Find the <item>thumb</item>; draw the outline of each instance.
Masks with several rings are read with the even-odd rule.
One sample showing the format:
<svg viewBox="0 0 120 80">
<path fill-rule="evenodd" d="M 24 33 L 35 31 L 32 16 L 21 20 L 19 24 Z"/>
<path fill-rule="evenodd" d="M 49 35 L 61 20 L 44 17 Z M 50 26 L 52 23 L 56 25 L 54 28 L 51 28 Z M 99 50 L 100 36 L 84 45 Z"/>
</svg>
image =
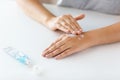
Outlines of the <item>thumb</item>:
<svg viewBox="0 0 120 80">
<path fill-rule="evenodd" d="M 85 16 L 85 14 L 80 14 L 80 15 L 75 17 L 76 20 L 80 20 L 84 18 Z"/>
</svg>

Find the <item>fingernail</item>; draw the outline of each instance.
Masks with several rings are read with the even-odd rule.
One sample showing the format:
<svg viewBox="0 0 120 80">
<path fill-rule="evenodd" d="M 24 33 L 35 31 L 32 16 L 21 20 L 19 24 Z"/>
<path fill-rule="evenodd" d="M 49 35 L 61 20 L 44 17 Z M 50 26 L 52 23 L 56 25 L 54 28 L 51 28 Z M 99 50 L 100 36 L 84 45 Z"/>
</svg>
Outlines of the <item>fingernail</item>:
<svg viewBox="0 0 120 80">
<path fill-rule="evenodd" d="M 44 51 L 43 53 L 42 51 L 42 55 L 44 58 L 46 53 Z"/>
<path fill-rule="evenodd" d="M 79 34 L 82 32 L 78 31 L 76 32 Z"/>
<path fill-rule="evenodd" d="M 71 33 L 76 34 L 76 32 L 74 31 Z"/>
<path fill-rule="evenodd" d="M 49 55 L 45 55 L 46 58 L 50 58 L 50 56 Z"/>
</svg>

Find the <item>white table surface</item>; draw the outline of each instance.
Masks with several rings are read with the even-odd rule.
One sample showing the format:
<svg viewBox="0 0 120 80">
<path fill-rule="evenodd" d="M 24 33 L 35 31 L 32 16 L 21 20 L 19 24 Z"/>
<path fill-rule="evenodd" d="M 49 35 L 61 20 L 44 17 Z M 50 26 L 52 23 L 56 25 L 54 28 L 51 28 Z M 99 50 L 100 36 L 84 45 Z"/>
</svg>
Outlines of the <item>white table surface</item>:
<svg viewBox="0 0 120 80">
<path fill-rule="evenodd" d="M 47 59 L 43 58 L 41 55 L 42 51 L 56 39 L 62 33 L 53 32 L 36 22 L 31 19 L 25 15 L 24 14 L 14 1 L 2 1 L 0 4 L 0 80 L 120 80 L 120 43 L 116 43 L 107 45 L 103 45 L 87 49 L 87 50 L 80 52 L 79 53 L 66 58 L 61 60 Z M 81 24 L 81 25 L 84 31 L 86 31 L 106 26 L 114 23 L 118 21 L 120 17 L 118 16 L 108 15 L 95 12 L 85 11 L 74 9 L 73 9 L 58 7 L 51 5 L 46 5 L 48 9 L 52 11 L 55 15 L 67 14 L 69 13 L 75 16 L 81 13 L 85 13 L 87 17 L 83 20 L 78 22 Z M 34 61 L 39 64 L 43 67 L 45 71 L 44 74 L 39 77 L 31 73 L 28 68 L 19 63 L 4 53 L 1 49 L 5 47 L 10 46 L 17 48 L 17 49 L 22 51 L 31 57 L 33 61 Z"/>
</svg>

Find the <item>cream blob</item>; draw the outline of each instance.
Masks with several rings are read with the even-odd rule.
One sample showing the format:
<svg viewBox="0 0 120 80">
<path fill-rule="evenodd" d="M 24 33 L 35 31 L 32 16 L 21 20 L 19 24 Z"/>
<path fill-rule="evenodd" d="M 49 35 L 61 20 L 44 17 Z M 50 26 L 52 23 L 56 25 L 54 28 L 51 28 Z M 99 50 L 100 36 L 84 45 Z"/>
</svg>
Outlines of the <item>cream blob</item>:
<svg viewBox="0 0 120 80">
<path fill-rule="evenodd" d="M 43 74 L 44 72 L 43 73 L 44 69 L 41 67 L 39 66 L 41 65 L 35 65 L 32 67 L 32 71 L 36 74 L 39 75 L 39 76 Z"/>
</svg>

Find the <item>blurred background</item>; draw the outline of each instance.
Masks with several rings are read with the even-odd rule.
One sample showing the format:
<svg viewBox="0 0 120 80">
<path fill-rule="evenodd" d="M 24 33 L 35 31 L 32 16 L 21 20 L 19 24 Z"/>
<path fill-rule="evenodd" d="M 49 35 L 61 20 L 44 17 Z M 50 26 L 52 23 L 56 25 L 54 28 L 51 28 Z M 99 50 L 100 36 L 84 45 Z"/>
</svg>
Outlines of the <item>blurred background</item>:
<svg viewBox="0 0 120 80">
<path fill-rule="evenodd" d="M 57 4 L 55 3 L 59 0 L 39 0 L 42 1 L 44 3 L 55 4 Z M 4 1 L 16 1 L 14 0 L 0 0 L 1 2 Z"/>
<path fill-rule="evenodd" d="M 42 2 L 47 3 L 56 4 L 57 0 L 41 0 Z"/>
</svg>

